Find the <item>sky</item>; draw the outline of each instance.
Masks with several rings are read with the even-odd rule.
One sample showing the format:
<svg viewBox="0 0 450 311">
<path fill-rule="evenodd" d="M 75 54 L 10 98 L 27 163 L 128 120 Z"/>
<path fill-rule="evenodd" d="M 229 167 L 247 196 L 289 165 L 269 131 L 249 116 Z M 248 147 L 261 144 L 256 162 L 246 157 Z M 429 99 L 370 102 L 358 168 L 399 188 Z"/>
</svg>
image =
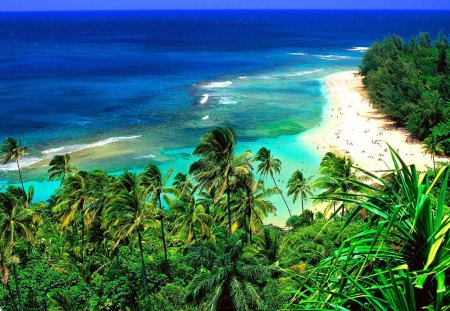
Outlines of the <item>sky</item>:
<svg viewBox="0 0 450 311">
<path fill-rule="evenodd" d="M 432 9 L 437 10 L 450 10 L 450 0 L 0 0 L 0 11 L 36 11 L 69 10 L 144 10 L 167 9 L 401 9 L 428 10 Z"/>
</svg>

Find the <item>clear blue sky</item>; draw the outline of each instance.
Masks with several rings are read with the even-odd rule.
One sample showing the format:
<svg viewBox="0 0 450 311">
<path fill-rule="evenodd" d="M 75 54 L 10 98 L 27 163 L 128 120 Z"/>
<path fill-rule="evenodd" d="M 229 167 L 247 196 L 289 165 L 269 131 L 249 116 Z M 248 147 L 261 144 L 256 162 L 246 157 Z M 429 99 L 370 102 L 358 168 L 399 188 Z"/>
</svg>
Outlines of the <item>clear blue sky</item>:
<svg viewBox="0 0 450 311">
<path fill-rule="evenodd" d="M 450 10 L 450 0 L 0 0 L 0 11 L 27 11 L 50 10 L 133 10 L 156 9 L 417 9 L 425 9 Z"/>
</svg>

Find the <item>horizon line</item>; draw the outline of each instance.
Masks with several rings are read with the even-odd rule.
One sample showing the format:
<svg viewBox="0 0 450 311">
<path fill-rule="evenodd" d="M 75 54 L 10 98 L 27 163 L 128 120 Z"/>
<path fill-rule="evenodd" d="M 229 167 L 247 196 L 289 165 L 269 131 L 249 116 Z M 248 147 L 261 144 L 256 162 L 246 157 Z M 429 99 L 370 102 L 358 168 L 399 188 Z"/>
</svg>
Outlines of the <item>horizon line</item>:
<svg viewBox="0 0 450 311">
<path fill-rule="evenodd" d="M 113 8 L 109 9 L 69 9 L 67 10 L 63 9 L 47 10 L 49 9 L 35 10 L 1 10 L 0 8 L 0 13 L 19 13 L 60 12 L 128 12 L 159 11 L 421 11 L 444 12 L 450 12 L 450 8 L 446 9 L 434 9 L 400 8 L 382 8 L 384 9 L 376 8 L 371 9 L 369 8 L 364 9 L 356 8 L 335 8 L 331 9 L 321 8 L 228 8 L 224 9 L 198 8 L 181 9 L 171 8 L 147 9 L 116 9 Z"/>
</svg>

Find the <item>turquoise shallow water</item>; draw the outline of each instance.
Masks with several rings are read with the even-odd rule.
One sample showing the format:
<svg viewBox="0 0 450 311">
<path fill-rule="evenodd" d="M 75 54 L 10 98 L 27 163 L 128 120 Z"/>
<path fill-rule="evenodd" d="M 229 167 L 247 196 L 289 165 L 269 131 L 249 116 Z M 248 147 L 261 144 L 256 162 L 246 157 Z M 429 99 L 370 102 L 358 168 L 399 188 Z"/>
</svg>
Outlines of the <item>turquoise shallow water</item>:
<svg viewBox="0 0 450 311">
<path fill-rule="evenodd" d="M 192 159 L 190 152 L 201 136 L 215 126 L 230 125 L 237 131 L 240 152 L 249 148 L 254 152 L 264 145 L 283 161 L 283 171 L 280 177 L 280 186 L 284 185 L 294 169 L 301 168 L 311 174 L 317 169 L 321 155 L 305 147 L 301 133 L 317 126 L 327 102 L 321 81 L 330 73 L 357 68 L 365 47 L 391 33 L 408 37 L 422 30 L 430 31 L 433 35 L 450 28 L 450 13 L 428 12 L 404 12 L 252 11 L 197 11 L 169 12 L 0 13 L 0 140 L 13 136 L 23 140 L 30 152 L 21 160 L 25 179 L 36 187 L 36 200 L 46 200 L 59 183 L 46 181 L 47 162 L 53 155 L 70 152 L 75 165 L 82 169 L 102 169 L 110 173 L 143 168 L 148 163 L 157 163 L 163 170 L 173 165 L 176 171 L 186 171 Z M 8 166 L 0 165 L 0 185 L 18 183 L 17 173 Z M 279 198 L 274 198 L 280 212 L 269 220 L 284 223 L 286 212 Z"/>
<path fill-rule="evenodd" d="M 269 72 L 261 80 L 254 78 L 238 79 L 246 81 L 226 90 L 212 91 L 208 101 L 215 97 L 220 99 L 224 96 L 229 100 L 236 98 L 246 98 L 246 89 L 251 89 L 255 94 L 262 93 L 257 98 L 264 98 L 265 102 L 275 101 L 284 101 L 294 109 L 304 109 L 306 114 L 304 118 L 292 119 L 292 124 L 286 124 L 288 133 L 292 128 L 305 129 L 314 129 L 322 120 L 322 111 L 327 105 L 327 98 L 325 94 L 324 77 L 333 71 L 323 70 L 311 73 L 302 71 L 300 75 L 289 77 L 287 82 L 278 78 L 268 79 Z M 275 120 L 265 128 L 258 130 L 250 128 L 249 131 L 254 131 L 263 137 L 252 139 L 240 139 L 235 153 L 240 154 L 249 149 L 254 155 L 262 147 L 269 148 L 275 156 L 282 161 L 282 170 L 276 181 L 284 193 L 288 192 L 286 186 L 288 178 L 294 170 L 301 169 L 308 176 L 314 175 L 318 167 L 322 156 L 322 152 L 308 148 L 302 133 L 272 137 L 271 127 L 275 127 L 279 130 L 287 119 Z M 156 163 L 163 171 L 167 171 L 170 167 L 174 168 L 174 176 L 176 172 L 187 172 L 189 165 L 195 159 L 192 155 L 193 147 L 170 149 L 163 150 L 157 157 L 138 157 L 139 168 L 129 165 L 126 169 L 137 171 L 148 163 Z M 42 177 L 38 176 L 38 180 L 26 183 L 26 186 L 33 185 L 36 190 L 35 201 L 45 200 L 59 187 L 59 181 L 41 180 L 46 177 L 42 174 Z M 289 215 L 280 196 L 274 196 L 272 200 L 278 209 L 277 213 L 268 217 L 267 222 L 283 226 Z M 304 102 L 295 98 L 295 90 L 291 90 L 296 82 L 299 86 L 304 83 L 313 85 L 315 90 L 311 92 L 310 98 L 311 102 Z M 211 116 L 208 120 L 200 120 L 199 123 L 215 122 L 213 115 L 222 113 L 221 107 L 215 108 L 214 104 L 210 104 L 208 112 Z M 265 93 L 265 88 L 276 88 L 277 84 L 283 84 L 283 88 L 286 94 L 279 90 L 276 99 L 270 93 Z M 288 200 L 290 206 L 293 213 L 300 213 L 300 203 L 294 204 Z M 270 72 L 275 77 L 282 76 L 284 80 L 285 71 L 281 72 Z M 98 161 L 102 161 L 101 152 L 96 148 L 92 148 L 93 152 L 101 155 Z M 228 103 L 222 105 L 233 106 L 237 106 L 239 103 Z M 272 180 L 267 180 L 266 185 L 273 186 Z M 104 148 L 114 147 L 115 143 L 111 143 Z M 288 72 L 298 72 L 295 68 L 291 68 Z M 109 170 L 113 174 L 117 174 L 121 171 Z M 210 124 L 205 127 L 205 132 L 209 129 Z M 306 202 L 306 208 L 310 207 L 310 203 Z M 335 70 L 345 69 L 345 67 L 339 67 Z M 25 169 L 25 173 L 33 171 Z M 135 139 L 139 141 L 141 137 Z"/>
</svg>

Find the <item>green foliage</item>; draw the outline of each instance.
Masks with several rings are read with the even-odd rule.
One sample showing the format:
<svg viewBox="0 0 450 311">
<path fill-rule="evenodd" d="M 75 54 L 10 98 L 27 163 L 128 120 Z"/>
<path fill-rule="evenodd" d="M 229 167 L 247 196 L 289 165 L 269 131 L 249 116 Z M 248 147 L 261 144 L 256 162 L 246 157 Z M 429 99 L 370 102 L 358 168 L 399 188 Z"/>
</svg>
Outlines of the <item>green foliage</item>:
<svg viewBox="0 0 450 311">
<path fill-rule="evenodd" d="M 367 191 L 362 194 L 334 194 L 329 196 L 338 198 L 344 202 L 351 202 L 357 206 L 345 224 L 347 227 L 362 209 L 367 210 L 371 216 L 363 231 L 350 237 L 342 243 L 340 247 L 327 257 L 322 260 L 304 277 L 299 279 L 300 289 L 297 296 L 298 300 L 292 309 L 328 309 L 338 305 L 345 309 L 396 310 L 444 310 L 448 309 L 450 295 L 448 274 L 450 267 L 449 257 L 450 229 L 450 217 L 444 214 L 444 204 L 449 175 L 448 166 L 442 167 L 433 180 L 429 180 L 426 174 L 418 174 L 414 166 L 407 167 L 395 151 L 391 150 L 395 170 L 383 177 L 377 177 L 366 171 L 362 173 L 374 178 L 381 187 L 365 185 Z M 439 179 L 442 181 L 437 200 L 432 200 L 432 191 Z"/>
<path fill-rule="evenodd" d="M 286 235 L 281 246 L 280 259 L 282 266 L 289 267 L 303 263 L 313 266 L 320 262 L 324 258 L 328 256 L 344 241 L 351 236 L 359 232 L 364 225 L 359 222 L 352 222 L 345 230 L 341 230 L 346 221 L 338 220 L 330 222 L 326 220 L 321 220 L 312 225 L 306 226 L 299 226 Z"/>
<path fill-rule="evenodd" d="M 447 163 L 437 163 L 437 168 L 419 176 L 414 167 L 406 167 L 396 153 L 392 151 L 396 170 L 379 177 L 354 167 L 350 159 L 327 153 L 322 161 L 318 179 L 312 184 L 324 191 L 314 200 L 328 202 L 340 208 L 327 220 L 322 213 L 306 210 L 300 215 L 294 215 L 286 222 L 291 231 L 263 225 L 265 218 L 277 208 L 267 199 L 281 192 L 277 188 L 266 188 L 261 180 L 254 180 L 252 160 L 249 151 L 239 156 L 234 155 L 235 139 L 232 129 L 222 127 L 207 134 L 197 149 L 201 158 L 191 166 L 192 176 L 177 174 L 172 187 L 167 185 L 171 170 L 164 174 L 154 165 L 148 165 L 141 175 L 126 172 L 114 177 L 100 171 L 88 172 L 65 169 L 69 157 L 58 157 L 51 174 L 62 177 L 63 182 L 47 204 L 33 201 L 34 188 L 9 187 L 0 191 L 0 274 L 2 285 L 0 289 L 0 306 L 6 310 L 169 310 L 261 310 L 296 309 L 389 310 L 410 310 L 422 307 L 435 310 L 444 310 L 449 304 L 449 253 L 450 212 L 445 194 L 449 183 Z M 290 192 L 297 200 L 312 195 L 309 180 L 298 170 L 290 180 Z M 280 163 L 273 158 L 268 150 L 263 150 L 257 158 L 267 175 L 278 171 Z M 444 143 L 429 137 L 426 151 L 432 155 L 439 153 Z M 402 41 L 394 37 L 390 44 L 403 52 Z M 419 44 L 426 46 L 428 41 L 425 35 Z"/>
<path fill-rule="evenodd" d="M 365 53 L 360 71 L 372 102 L 383 112 L 408 129 L 414 137 L 424 140 L 432 134 L 440 141 L 448 141 L 449 135 L 448 127 L 450 112 L 450 81 L 449 76 L 450 72 L 449 47 L 446 36 L 441 33 L 436 41 L 432 44 L 429 33 L 420 33 L 418 37 L 404 42 L 397 36 L 390 36 L 382 42 L 377 42 Z M 450 153 L 450 144 L 443 144 L 445 153 Z"/>
</svg>

